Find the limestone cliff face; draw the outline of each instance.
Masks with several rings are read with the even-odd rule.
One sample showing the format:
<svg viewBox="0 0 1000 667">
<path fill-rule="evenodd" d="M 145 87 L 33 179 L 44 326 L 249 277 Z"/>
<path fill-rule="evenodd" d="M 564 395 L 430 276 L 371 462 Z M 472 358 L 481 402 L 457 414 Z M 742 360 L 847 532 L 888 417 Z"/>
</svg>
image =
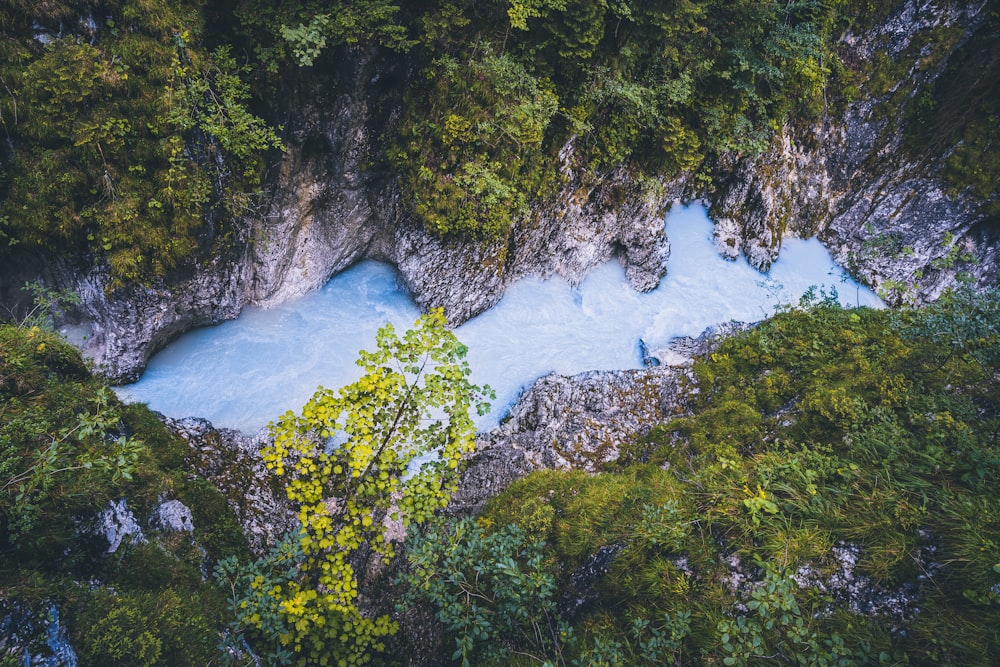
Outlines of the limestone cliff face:
<svg viewBox="0 0 1000 667">
<path fill-rule="evenodd" d="M 283 536 L 298 525 L 297 516 L 288 500 L 283 486 L 277 477 L 267 469 L 260 454 L 262 448 L 273 444 L 264 431 L 253 436 L 229 429 L 218 429 L 206 420 L 198 418 L 163 419 L 170 431 L 186 440 L 190 448 L 189 460 L 196 473 L 213 484 L 223 494 L 242 529 L 252 553 L 261 556 L 278 543 Z"/>
<path fill-rule="evenodd" d="M 248 268 L 246 264 L 232 258 L 219 260 L 201 266 L 189 277 L 174 283 L 134 287 L 110 294 L 105 291 L 106 273 L 99 267 L 66 281 L 81 298 L 80 310 L 82 317 L 75 323 L 63 329 L 68 339 L 94 360 L 99 370 L 108 377 L 121 381 L 137 379 L 151 354 L 184 332 L 195 327 L 216 324 L 236 317 L 246 302 L 245 284 Z"/>
<path fill-rule="evenodd" d="M 287 152 L 273 190 L 270 210 L 263 218 L 253 256 L 253 302 L 270 305 L 320 286 L 336 273 L 365 258 L 392 262 L 421 308 L 443 307 L 451 323 L 458 324 L 494 305 L 510 283 L 528 274 L 544 277 L 555 273 L 579 283 L 588 271 L 615 256 L 621 260 L 631 283 L 639 290 L 653 289 L 665 272 L 669 246 L 663 234 L 663 214 L 670 201 L 684 195 L 684 181 L 638 184 L 623 171 L 585 180 L 573 167 L 573 146 L 570 142 L 562 151 L 565 185 L 551 200 L 539 203 L 532 217 L 517 225 L 506 240 L 490 243 L 438 239 L 430 235 L 407 212 L 392 174 L 378 164 L 381 136 L 386 132 L 399 108 L 402 72 L 368 54 L 354 54 L 355 62 L 343 65 L 331 78 L 304 84 L 288 129 Z"/>
<path fill-rule="evenodd" d="M 250 270 L 245 251 L 236 246 L 208 261 L 174 275 L 172 280 L 148 286 L 135 286 L 109 291 L 107 267 L 90 263 L 84 258 L 53 257 L 39 252 L 24 252 L 17 248 L 0 268 L 0 305 L 16 315 L 23 314 L 31 308 L 29 295 L 19 288 L 27 282 L 39 282 L 50 288 L 73 291 L 79 298 L 79 303 L 57 315 L 56 322 L 64 336 L 94 362 L 100 371 L 115 381 L 135 380 L 144 368 L 149 355 L 185 331 L 198 326 L 214 324 L 236 317 L 247 302 L 246 285 Z"/>
<path fill-rule="evenodd" d="M 794 131 L 785 127 L 767 153 L 755 159 L 723 159 L 716 168 L 724 185 L 712 199 L 711 214 L 716 223 L 716 246 L 728 258 L 744 253 L 752 265 L 765 271 L 779 254 L 783 235 L 820 236 L 838 261 L 863 282 L 894 297 L 920 302 L 935 299 L 945 287 L 954 284 L 957 272 L 969 273 L 978 284 L 995 284 L 1000 259 L 996 245 L 997 230 L 991 230 L 970 195 L 949 193 L 939 177 L 946 155 L 913 157 L 903 146 L 904 128 L 903 108 L 881 104 L 885 97 L 852 102 L 842 117 L 827 117 L 822 124 Z M 867 62 L 879 51 L 909 67 L 909 73 L 896 87 L 915 96 L 920 85 L 940 75 L 948 58 L 927 69 L 924 64 L 933 42 L 921 49 L 911 48 L 917 36 L 948 28 L 960 32 L 957 49 L 988 15 L 987 2 L 941 4 L 909 0 L 883 25 L 865 35 L 845 35 L 841 44 L 849 59 Z"/>
<path fill-rule="evenodd" d="M 505 242 L 487 244 L 436 239 L 408 216 L 392 173 L 377 164 L 381 140 L 399 109 L 404 66 L 372 53 L 344 52 L 334 66 L 292 86 L 285 140 L 287 149 L 268 190 L 261 215 L 238 222 L 234 242 L 216 256 L 152 286 L 108 291 L 107 271 L 100 266 L 81 269 L 48 257 L 21 272 L 30 278 L 41 274 L 47 284 L 74 290 L 82 299 L 74 314 L 61 322 L 64 332 L 114 381 L 135 380 L 151 354 L 185 330 L 235 317 L 247 304 L 273 305 L 322 286 L 332 276 L 366 257 L 392 262 L 421 308 L 443 307 L 451 323 L 458 324 L 495 304 L 510 283 L 530 273 L 542 277 L 556 273 L 576 283 L 591 269 L 617 256 L 632 284 L 641 291 L 655 287 L 666 270 L 669 245 L 663 233 L 663 216 L 668 203 L 684 194 L 684 181 L 636 183 L 626 172 L 583 178 L 573 168 L 572 143 L 563 150 L 565 185 L 557 195 L 539 205 L 530 220 L 521 221 Z"/>
<path fill-rule="evenodd" d="M 408 64 L 386 53 L 346 50 L 289 84 L 274 108 L 284 109 L 285 155 L 273 171 L 260 213 L 239 222 L 225 251 L 160 284 L 109 292 L 102 267 L 80 269 L 49 260 L 34 270 L 53 286 L 73 288 L 83 299 L 65 331 L 109 376 L 118 380 L 135 379 L 152 353 L 187 329 L 235 317 L 246 304 L 273 305 L 321 286 L 333 275 L 364 258 L 393 262 L 420 307 L 443 306 L 450 321 L 457 324 L 495 304 L 510 283 L 525 275 L 558 275 L 578 283 L 591 268 L 617 256 L 636 289 L 652 289 L 665 272 L 670 245 L 663 235 L 663 213 L 673 200 L 699 195 L 685 179 L 648 183 L 622 171 L 593 177 L 575 168 L 572 140 L 562 150 L 564 185 L 554 197 L 537 204 L 531 218 L 517 224 L 505 242 L 490 244 L 439 240 L 427 234 L 408 214 L 393 174 L 379 157 L 400 109 Z M 767 153 L 755 158 L 723 157 L 714 166 L 720 188 L 706 196 L 715 221 L 718 250 L 731 258 L 743 252 L 753 265 L 765 271 L 778 255 L 784 236 L 820 234 L 839 262 L 873 287 L 915 286 L 909 298 L 932 299 L 963 270 L 980 283 L 995 282 L 1000 254 L 991 229 L 969 196 L 948 194 L 939 181 L 940 161 L 911 159 L 901 145 L 902 118 L 871 99 L 851 103 L 844 115 L 811 128 L 783 129 Z M 877 48 L 892 55 L 905 54 L 915 35 L 936 26 L 950 26 L 966 35 L 984 19 L 986 3 L 954 3 L 943 8 L 909 1 L 889 21 L 869 34 L 844 36 L 843 48 L 859 60 L 870 58 Z M 942 67 L 921 69 L 915 60 L 906 87 L 939 74 Z M 31 278 L 32 268 L 22 266 L 16 275 Z"/>
<path fill-rule="evenodd" d="M 457 325 L 497 303 L 507 286 L 528 274 L 543 278 L 556 274 L 577 285 L 589 271 L 615 257 L 622 263 L 631 286 L 641 291 L 654 288 L 665 273 L 670 244 L 664 234 L 664 214 L 668 203 L 685 193 L 685 181 L 638 184 L 623 173 L 614 173 L 599 181 L 580 178 L 571 168 L 572 145 L 563 150 L 566 184 L 554 198 L 539 205 L 533 218 L 516 225 L 506 243 L 480 244 L 439 240 L 430 236 L 411 221 L 403 220 L 403 229 L 385 249 L 383 257 L 397 266 L 416 302 L 423 308 L 443 307 L 450 322 Z"/>
</svg>

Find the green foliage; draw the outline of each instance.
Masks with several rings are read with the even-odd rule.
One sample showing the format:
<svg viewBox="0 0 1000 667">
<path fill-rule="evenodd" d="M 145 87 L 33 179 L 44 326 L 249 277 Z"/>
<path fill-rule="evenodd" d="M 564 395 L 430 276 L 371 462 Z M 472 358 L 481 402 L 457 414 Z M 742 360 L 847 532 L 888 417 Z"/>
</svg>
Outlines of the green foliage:
<svg viewBox="0 0 1000 667">
<path fill-rule="evenodd" d="M 528 30 L 528 19 L 532 18 L 549 17 L 553 11 L 566 11 L 568 4 L 568 0 L 555 0 L 546 2 L 542 0 L 530 0 L 526 2 L 514 0 L 509 5 L 507 12 L 511 29 Z"/>
<path fill-rule="evenodd" d="M 68 35 L 53 39 L 45 46 L 31 40 L 33 14 L 28 9 L 14 10 L 1 41 L 5 56 L 0 72 L 7 94 L 0 99 L 0 121 L 12 143 L 14 158 L 0 181 L 0 232 L 8 242 L 66 253 L 90 252 L 107 259 L 115 286 L 152 279 L 191 261 L 212 242 L 215 227 L 245 212 L 259 183 L 265 150 L 280 147 L 275 133 L 247 110 L 248 89 L 239 77 L 244 73 L 224 46 L 210 54 L 197 40 L 201 25 L 198 4 L 182 1 L 155 4 L 144 0 L 120 0 L 107 7 L 92 39 Z"/>
<path fill-rule="evenodd" d="M 666 613 L 661 624 L 655 624 L 646 619 L 634 618 L 625 636 L 607 631 L 594 637 L 592 644 L 573 660 L 572 664 L 581 667 L 623 667 L 627 666 L 644 667 L 653 667 L 685 664 L 684 657 L 683 641 L 690 632 L 690 612 L 680 612 L 673 615 Z"/>
<path fill-rule="evenodd" d="M 813 120 L 828 112 L 828 101 L 856 96 L 862 83 L 875 95 L 893 90 L 909 66 L 891 58 L 863 73 L 840 61 L 839 36 L 893 10 L 893 2 L 851 0 L 630 2 L 558 0 L 487 3 L 453 0 L 405 5 L 388 0 L 344 2 L 242 0 L 209 10 L 193 0 L 114 0 L 91 38 L 62 37 L 44 48 L 30 41 L 37 15 L 55 24 L 73 14 L 73 6 L 53 2 L 33 13 L 20 4 L 5 10 L 2 76 L 8 95 L 0 97 L 0 121 L 16 144 L 12 168 L 1 179 L 0 235 L 9 242 L 88 251 L 108 258 L 117 285 L 163 275 L 225 242 L 228 222 L 253 206 L 266 152 L 279 145 L 274 133 L 248 109 L 247 69 L 234 56 L 252 51 L 272 82 L 295 66 L 309 66 L 333 48 L 375 45 L 407 53 L 417 74 L 407 82 L 402 117 L 385 138 L 386 159 L 397 168 L 412 211 L 434 233 L 503 241 L 515 223 L 528 221 L 531 204 L 557 192 L 568 157 L 576 173 L 598 174 L 625 168 L 641 178 L 698 172 L 698 182 L 710 186 L 706 165 L 721 154 L 760 154 L 783 125 Z M 967 187 L 984 202 L 994 199 L 990 148 L 995 107 L 984 82 L 992 81 L 997 59 L 955 58 L 956 78 L 918 96 L 919 146 L 936 136 L 946 143 L 929 151 L 949 150 L 946 172 L 956 191 Z M 961 36 L 943 30 L 918 37 L 911 49 L 927 68 L 949 55 Z M 963 53 L 994 53 L 995 21 L 989 20 Z M 213 33 L 208 15 L 224 27 Z"/>
<path fill-rule="evenodd" d="M 1000 363 L 1000 290 L 994 287 L 977 290 L 967 284 L 946 293 L 935 303 L 916 311 L 903 311 L 895 314 L 895 325 L 906 340 L 930 341 L 927 351 L 936 354 L 937 360 L 944 364 L 954 357 L 976 364 L 982 369 L 985 380 L 992 385 L 996 385 L 989 371 Z"/>
<path fill-rule="evenodd" d="M 455 233 L 492 238 L 503 237 L 514 222 L 527 216 L 529 198 L 539 192 L 545 182 L 555 176 L 538 155 L 549 123 L 559 106 L 550 86 L 530 75 L 522 63 L 506 55 L 497 55 L 484 43 L 473 58 L 463 63 L 452 57 L 440 57 L 426 74 L 433 91 L 431 116 L 423 106 L 414 109 L 403 125 L 395 161 L 400 168 L 415 209 L 429 229 L 442 236 Z"/>
<path fill-rule="evenodd" d="M 4 400 L 0 426 L 0 517 L 7 542 L 15 545 L 30 536 L 41 518 L 77 507 L 73 497 L 89 487 L 115 483 L 131 478 L 144 448 L 139 440 L 115 433 L 121 417 L 119 404 L 109 389 L 92 382 L 76 353 L 55 335 L 35 327 L 24 329 L 4 324 L 0 329 L 0 395 Z M 83 389 L 82 395 L 73 396 L 75 389 Z M 36 400 L 40 391 L 47 400 Z"/>
<path fill-rule="evenodd" d="M 460 459 L 473 448 L 475 429 L 468 410 L 486 411 L 488 390 L 469 384 L 465 347 L 447 330 L 443 312 L 434 311 L 418 320 L 414 328 L 398 338 L 390 324 L 378 331 L 376 352 L 361 352 L 358 364 L 365 372 L 360 379 L 336 392 L 321 388 L 297 415 L 290 411 L 271 427 L 274 444 L 261 452 L 266 464 L 277 476 L 286 478 L 286 494 L 297 510 L 301 527 L 298 536 L 244 573 L 233 563 L 224 566 L 218 576 L 233 583 L 233 609 L 240 628 L 255 633 L 274 658 L 299 664 L 362 664 L 383 647 L 381 639 L 396 632 L 396 624 L 386 616 L 370 619 L 357 606 L 358 588 L 355 571 L 363 546 L 387 561 L 394 555 L 393 544 L 385 538 L 389 525 L 398 521 L 404 527 L 425 522 L 446 505 L 455 488 Z"/>
<path fill-rule="evenodd" d="M 117 594 L 104 590 L 88 597 L 88 606 L 76 617 L 80 628 L 78 647 L 81 664 L 129 667 L 150 667 L 154 665 L 185 665 L 202 664 L 214 654 L 213 629 L 200 612 L 201 602 L 198 598 L 188 599 L 189 592 L 181 593 L 168 587 L 161 591 Z"/>
<path fill-rule="evenodd" d="M 691 522 L 686 521 L 681 507 L 677 499 L 669 498 L 659 505 L 644 505 L 640 519 L 635 528 L 634 536 L 636 540 L 674 552 L 679 551 L 690 534 L 691 528 Z"/>
<path fill-rule="evenodd" d="M 49 288 L 38 282 L 24 284 L 23 290 L 32 296 L 32 306 L 24 314 L 13 312 L 8 309 L 17 325 L 23 329 L 39 328 L 51 332 L 54 328 L 54 319 L 61 314 L 63 310 L 79 303 L 79 296 L 70 290 L 57 290 Z"/>
<path fill-rule="evenodd" d="M 328 44 L 346 43 L 353 44 L 373 39 L 392 48 L 407 49 L 411 44 L 406 38 L 406 29 L 393 21 L 400 7 L 387 0 L 367 0 L 362 2 L 323 3 L 323 13 L 314 14 L 308 22 L 295 26 L 281 25 L 280 32 L 282 38 L 289 44 L 298 63 L 303 66 L 310 66 Z"/>
<path fill-rule="evenodd" d="M 407 53 L 417 73 L 406 84 L 403 116 L 384 139 L 386 159 L 397 168 L 411 209 L 433 234 L 503 241 L 513 225 L 529 220 L 531 204 L 557 192 L 568 157 L 576 173 L 598 174 L 625 168 L 640 178 L 696 172 L 700 184 L 711 187 L 707 167 L 718 155 L 761 153 L 781 126 L 815 119 L 865 91 L 908 106 L 909 87 L 897 85 L 912 67 L 925 71 L 948 59 L 948 73 L 915 97 L 908 112 L 909 144 L 917 154 L 944 157 L 944 175 L 956 192 L 967 190 L 982 202 L 986 216 L 995 214 L 995 94 L 988 84 L 996 78 L 997 53 L 995 12 L 991 13 L 964 47 L 953 53 L 963 36 L 948 27 L 921 32 L 899 59 L 877 54 L 872 64 L 856 64 L 838 41 L 847 30 L 865 28 L 896 8 L 889 0 L 687 1 L 670 3 L 559 0 L 483 3 L 455 0 L 405 5 L 388 0 L 344 2 L 242 0 L 210 9 L 193 0 L 113 0 L 103 11 L 106 19 L 88 34 L 62 36 L 45 46 L 31 40 L 36 22 L 54 26 L 74 15 L 74 3 L 16 4 L 3 10 L 1 123 L 14 143 L 13 161 L 0 177 L 0 236 L 9 243 L 89 252 L 108 259 L 116 285 L 162 276 L 226 243 L 229 221 L 253 208 L 267 150 L 280 147 L 274 132 L 248 110 L 248 70 L 236 55 L 253 51 L 272 83 L 294 66 L 309 66 L 332 48 L 376 45 Z"/>
<path fill-rule="evenodd" d="M 931 54 L 925 58 L 929 65 L 937 62 L 957 45 L 962 44 L 947 61 L 944 72 L 915 95 L 907 105 L 905 143 L 913 156 L 944 157 L 943 177 L 954 193 L 968 192 L 979 202 L 983 215 L 993 218 L 1000 214 L 1000 161 L 994 149 L 998 139 L 1000 96 L 993 82 L 1000 76 L 1000 14 L 994 9 L 984 11 L 985 20 L 965 42 L 962 35 L 943 35 L 930 42 Z"/>
<path fill-rule="evenodd" d="M 690 632 L 690 613 L 664 614 L 662 624 L 634 617 L 626 639 L 600 631 L 582 648 L 572 628 L 562 617 L 557 603 L 558 591 L 551 561 L 544 552 L 544 543 L 534 540 L 515 523 L 491 529 L 489 520 L 464 519 L 436 521 L 421 533 L 412 530 L 407 543 L 408 570 L 402 578 L 409 588 L 400 606 L 405 607 L 420 599 L 431 604 L 444 627 L 455 639 L 456 649 L 451 658 L 465 666 L 475 664 L 509 664 L 517 658 L 548 665 L 678 665 L 683 653 L 682 640 Z"/>
<path fill-rule="evenodd" d="M 41 619 L 53 608 L 60 610 L 82 665 L 174 665 L 209 664 L 215 656 L 216 633 L 224 626 L 225 601 L 220 591 L 203 580 L 202 570 L 224 554 L 246 555 L 246 543 L 223 497 L 187 468 L 188 444 L 167 432 L 161 422 L 143 406 L 122 406 L 105 383 L 91 376 L 79 353 L 51 332 L 36 326 L 1 325 L 0 332 L 0 584 L 6 600 L 17 600 Z M 109 502 L 125 498 L 141 523 L 161 501 L 173 497 L 193 508 L 195 533 L 158 534 L 147 529 L 148 544 L 123 544 L 115 554 L 106 554 L 107 543 L 83 530 Z"/>
<path fill-rule="evenodd" d="M 603 171 L 624 167 L 645 174 L 665 176 L 698 169 L 707 156 L 731 151 L 757 153 L 766 148 L 776 127 L 788 121 L 793 111 L 803 118 L 820 115 L 831 61 L 836 60 L 827 43 L 833 37 L 836 3 L 800 2 L 721 3 L 708 0 L 661 4 L 558 0 L 502 3 L 492 12 L 467 2 L 447 2 L 429 10 L 415 22 L 425 74 L 410 87 L 393 157 L 416 212 L 432 232 L 503 238 L 511 224 L 524 217 L 525 203 L 552 194 L 559 183 L 559 149 L 572 137 L 577 165 Z M 472 187 L 476 179 L 492 182 L 479 188 Z M 500 75 L 518 85 L 501 85 Z"/>
<path fill-rule="evenodd" d="M 476 636 L 457 620 L 486 618 L 495 629 L 499 589 L 511 588 L 529 574 L 556 587 L 548 600 L 594 599 L 571 617 L 556 603 L 554 615 L 566 628 L 560 656 L 577 664 L 920 664 L 987 665 L 1000 653 L 998 590 L 1000 583 L 1000 453 L 996 436 L 1000 421 L 998 309 L 1000 294 L 963 289 L 926 308 L 897 312 L 841 309 L 833 298 L 812 298 L 727 341 L 693 367 L 692 413 L 659 426 L 628 450 L 616 469 L 594 476 L 579 472 L 537 471 L 489 502 L 477 524 L 463 524 L 475 541 L 452 529 L 425 532 L 413 557 L 419 565 L 412 595 L 426 595 L 458 638 L 471 634 L 470 664 L 497 664 L 474 650 Z M 474 563 L 503 563 L 521 547 L 512 535 L 541 549 L 530 561 L 519 558 L 514 576 L 498 568 L 478 577 L 469 562 L 447 561 L 453 544 L 491 544 L 504 549 L 467 557 Z M 528 646 L 533 626 L 509 614 L 499 644 L 513 653 Z M 877 599 L 865 616 L 833 582 L 851 579 Z M 879 596 L 911 596 L 920 611 L 894 616 L 877 601 Z M 600 555 L 608 559 L 604 576 L 590 576 Z M 521 602 L 528 609 L 546 608 L 527 594 Z"/>
<path fill-rule="evenodd" d="M 389 0 L 376 0 L 324 2 L 313 0 L 242 0 L 235 4 L 233 11 L 247 42 L 257 53 L 263 65 L 273 73 L 293 63 L 302 67 L 310 67 L 324 52 L 343 45 L 379 45 L 403 52 L 414 46 L 407 27 L 401 20 L 399 4 Z"/>
<path fill-rule="evenodd" d="M 298 536 L 288 535 L 260 559 L 246 565 L 233 555 L 218 562 L 214 572 L 215 579 L 226 589 L 229 596 L 229 609 L 232 616 L 227 633 L 221 646 L 224 664 L 233 664 L 246 646 L 247 638 L 255 639 L 256 652 L 272 665 L 291 665 L 294 657 L 293 648 L 288 646 L 296 632 L 294 622 L 275 601 L 287 584 L 297 578 L 300 566 L 305 557 Z"/>
<path fill-rule="evenodd" d="M 843 641 L 836 633 L 826 637 L 809 628 L 811 617 L 803 613 L 794 594 L 796 586 L 793 580 L 765 567 L 765 579 L 754 588 L 745 604 L 747 613 L 720 621 L 718 627 L 724 656 L 723 665 L 744 667 L 762 660 L 775 660 L 782 664 L 813 665 L 817 667 L 846 666 L 860 664 L 851 659 L 855 653 L 844 645 Z"/>
<path fill-rule="evenodd" d="M 540 542 L 533 540 L 515 524 L 509 524 L 495 531 L 489 531 L 473 518 L 434 522 L 421 533 L 412 529 L 407 542 L 408 570 L 404 577 L 409 592 L 400 605 L 407 607 L 422 598 L 435 606 L 438 619 L 455 639 L 456 649 L 451 660 L 460 660 L 464 667 L 473 664 L 507 664 L 512 657 L 511 646 L 517 646 L 516 654 L 539 663 L 566 664 L 563 654 L 564 647 L 571 639 L 568 629 L 559 619 L 556 607 L 554 578 L 547 570 Z"/>
<path fill-rule="evenodd" d="M 196 129 L 217 141 L 224 154 L 233 158 L 242 168 L 242 177 L 253 183 L 263 167 L 261 156 L 268 149 L 282 147 L 273 130 L 259 118 L 251 114 L 244 105 L 249 100 L 249 86 L 240 77 L 248 73 L 248 68 L 238 66 L 228 45 L 216 48 L 199 68 L 195 68 L 186 50 L 186 42 L 178 41 L 179 48 L 172 62 L 173 76 L 182 81 L 172 93 L 166 121 L 184 132 Z M 176 39 L 184 40 L 183 34 Z"/>
</svg>

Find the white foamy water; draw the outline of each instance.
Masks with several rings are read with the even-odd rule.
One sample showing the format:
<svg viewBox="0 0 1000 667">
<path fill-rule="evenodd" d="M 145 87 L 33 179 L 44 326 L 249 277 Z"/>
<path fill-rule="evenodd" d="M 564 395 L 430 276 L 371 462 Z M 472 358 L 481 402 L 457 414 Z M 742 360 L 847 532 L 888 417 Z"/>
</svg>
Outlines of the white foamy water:
<svg viewBox="0 0 1000 667">
<path fill-rule="evenodd" d="M 491 414 L 478 422 L 481 429 L 491 429 L 525 387 L 544 374 L 641 367 L 638 339 L 652 348 L 663 347 L 674 336 L 698 334 L 710 325 L 732 320 L 755 321 L 772 314 L 778 305 L 793 303 L 811 286 L 836 288 L 844 305 L 882 306 L 878 297 L 846 276 L 818 240 L 785 239 L 780 258 L 764 276 L 741 259 L 729 263 L 717 254 L 712 243 L 712 226 L 702 206 L 673 207 L 665 222 L 672 249 L 666 278 L 650 293 L 637 293 L 627 285 L 622 267 L 615 261 L 593 270 L 577 289 L 560 279 L 524 279 L 511 286 L 497 306 L 459 327 L 455 333 L 468 347 L 474 382 L 490 384 L 498 394 Z M 285 411 L 302 407 L 319 384 L 334 389 L 360 376 L 354 363 L 359 349 L 373 349 L 376 330 L 388 321 L 404 331 L 420 314 L 402 287 L 392 266 L 368 260 L 335 277 L 323 289 L 269 310 L 247 308 L 238 319 L 186 334 L 153 357 L 139 382 L 117 389 L 125 400 L 146 402 L 153 409 L 173 417 L 201 416 L 218 426 L 254 432 Z"/>
</svg>

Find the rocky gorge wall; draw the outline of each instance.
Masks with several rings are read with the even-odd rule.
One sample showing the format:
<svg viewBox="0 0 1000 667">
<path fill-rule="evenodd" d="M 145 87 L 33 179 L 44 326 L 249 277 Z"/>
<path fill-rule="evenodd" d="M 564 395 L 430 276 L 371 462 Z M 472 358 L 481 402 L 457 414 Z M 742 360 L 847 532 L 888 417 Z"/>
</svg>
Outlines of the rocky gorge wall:
<svg viewBox="0 0 1000 667">
<path fill-rule="evenodd" d="M 980 284 L 994 282 L 999 258 L 994 240 L 997 230 L 985 222 L 971 196 L 949 194 L 938 178 L 940 159 L 928 165 L 911 159 L 901 145 L 901 114 L 887 116 L 874 98 L 850 103 L 845 114 L 809 128 L 783 128 L 767 153 L 755 158 L 728 157 L 715 164 L 717 191 L 699 193 L 687 179 L 651 182 L 621 171 L 594 178 L 575 168 L 572 141 L 561 152 L 565 182 L 556 196 L 537 205 L 532 218 L 516 226 L 505 243 L 443 241 L 428 234 L 408 214 L 392 172 L 378 161 L 384 134 L 393 126 L 400 107 L 406 64 L 374 51 L 343 51 L 330 67 L 306 73 L 289 84 L 280 106 L 287 111 L 283 137 L 287 148 L 271 179 L 261 214 L 242 220 L 227 250 L 168 282 L 108 292 L 106 271 L 100 266 L 82 270 L 61 262 L 23 260 L 14 275 L 30 277 L 33 269 L 55 287 L 69 287 L 79 294 L 82 302 L 65 322 L 67 335 L 113 380 L 136 379 L 151 354 L 185 330 L 235 317 L 245 304 L 273 305 L 323 285 L 333 275 L 365 257 L 386 260 L 398 267 L 404 283 L 422 308 L 441 306 L 456 324 L 494 305 L 508 285 L 524 275 L 558 275 L 578 283 L 591 268 L 617 256 L 636 290 L 653 288 L 665 272 L 670 242 L 663 236 L 663 215 L 673 200 L 701 196 L 710 204 L 719 251 L 729 258 L 744 253 L 753 265 L 765 271 L 776 258 L 785 235 L 810 236 L 818 232 L 839 262 L 876 289 L 912 285 L 911 299 L 932 299 L 963 270 Z M 985 2 L 943 7 L 909 1 L 887 22 L 867 35 L 844 35 L 844 46 L 862 60 L 881 48 L 900 58 L 916 34 L 946 25 L 969 34 L 987 11 Z M 939 74 L 942 68 L 922 71 L 915 61 L 905 86 Z M 968 262 L 945 261 L 958 255 L 974 259 Z"/>
<path fill-rule="evenodd" d="M 846 34 L 841 41 L 844 57 L 854 62 L 872 61 L 877 53 L 900 63 L 908 73 L 884 95 L 860 99 L 848 105 L 843 115 L 806 128 L 783 128 L 769 150 L 758 158 L 722 160 L 715 172 L 724 184 L 711 200 L 710 214 L 716 225 L 716 244 L 721 254 L 734 258 L 743 252 L 753 266 L 765 271 L 778 256 L 783 235 L 819 236 L 835 257 L 857 279 L 889 297 L 919 303 L 933 300 L 964 271 L 977 285 L 995 284 L 998 265 L 997 236 L 1000 230 L 981 213 L 979 203 L 965 191 L 953 194 L 940 178 L 947 155 L 914 155 L 904 145 L 906 119 L 904 105 L 885 103 L 897 93 L 906 102 L 946 70 L 947 57 L 929 65 L 932 50 L 937 47 L 933 35 L 952 29 L 960 33 L 951 53 L 960 48 L 976 28 L 988 19 L 988 2 L 951 3 L 909 1 L 880 26 L 863 35 Z M 953 261 L 960 254 L 969 261 Z"/>
<path fill-rule="evenodd" d="M 508 241 L 488 244 L 437 239 L 407 215 L 392 173 L 376 166 L 381 136 L 399 108 L 402 74 L 377 54 L 353 52 L 336 67 L 299 84 L 287 105 L 294 111 L 285 124 L 286 151 L 271 182 L 262 215 L 240 221 L 235 240 L 215 256 L 171 280 L 109 291 L 105 266 L 81 266 L 60 258 L 24 256 L 6 278 L 3 299 L 9 303 L 19 296 L 11 287 L 32 279 L 79 294 L 80 304 L 58 323 L 63 332 L 114 382 L 136 380 L 151 355 L 184 331 L 236 317 L 244 305 L 272 306 L 322 286 L 335 274 L 366 258 L 392 262 L 421 308 L 443 307 L 451 323 L 460 323 L 498 302 L 508 284 L 528 274 L 546 276 L 556 273 L 578 283 L 589 270 L 616 256 L 624 264 L 629 281 L 638 291 L 654 288 L 664 274 L 670 246 L 663 234 L 663 217 L 670 202 L 688 194 L 683 179 L 672 182 L 637 182 L 622 171 L 599 181 L 572 170 L 572 144 L 563 149 L 566 183 L 556 197 L 538 207 L 535 217 L 512 231 Z"/>
</svg>

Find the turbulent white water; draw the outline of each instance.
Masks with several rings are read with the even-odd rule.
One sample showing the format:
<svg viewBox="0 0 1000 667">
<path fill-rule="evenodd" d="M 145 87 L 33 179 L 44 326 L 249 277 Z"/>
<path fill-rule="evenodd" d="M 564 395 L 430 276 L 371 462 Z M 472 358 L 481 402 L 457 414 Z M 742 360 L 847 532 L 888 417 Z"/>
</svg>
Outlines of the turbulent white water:
<svg viewBox="0 0 1000 667">
<path fill-rule="evenodd" d="M 777 306 L 796 302 L 810 286 L 836 288 L 844 305 L 881 306 L 878 297 L 846 276 L 818 240 L 784 239 L 780 258 L 764 276 L 741 259 L 731 263 L 719 257 L 712 244 L 712 226 L 702 206 L 673 207 L 665 222 L 672 249 L 666 278 L 650 293 L 637 293 L 628 286 L 622 268 L 614 261 L 594 270 L 577 289 L 558 278 L 543 281 L 529 278 L 512 285 L 494 308 L 459 327 L 455 333 L 468 346 L 474 381 L 491 385 L 498 392 L 492 414 L 478 423 L 481 429 L 493 427 L 525 386 L 549 372 L 572 374 L 588 370 L 636 368 L 642 365 L 637 341 L 641 338 L 652 348 L 663 347 L 675 335 L 696 335 L 710 325 L 731 320 L 756 321 L 774 312 Z M 300 408 L 320 384 L 333 388 L 356 379 L 358 370 L 354 363 L 358 349 L 373 349 L 376 330 L 389 320 L 401 331 L 419 317 L 419 311 L 399 284 L 393 267 L 369 260 L 335 277 L 321 290 L 269 310 L 247 308 L 237 320 L 190 332 L 153 357 L 139 382 L 118 389 L 123 399 L 148 403 L 150 407 L 172 417 L 197 416 L 208 418 L 217 426 L 255 431 L 287 410 Z"/>
</svg>

